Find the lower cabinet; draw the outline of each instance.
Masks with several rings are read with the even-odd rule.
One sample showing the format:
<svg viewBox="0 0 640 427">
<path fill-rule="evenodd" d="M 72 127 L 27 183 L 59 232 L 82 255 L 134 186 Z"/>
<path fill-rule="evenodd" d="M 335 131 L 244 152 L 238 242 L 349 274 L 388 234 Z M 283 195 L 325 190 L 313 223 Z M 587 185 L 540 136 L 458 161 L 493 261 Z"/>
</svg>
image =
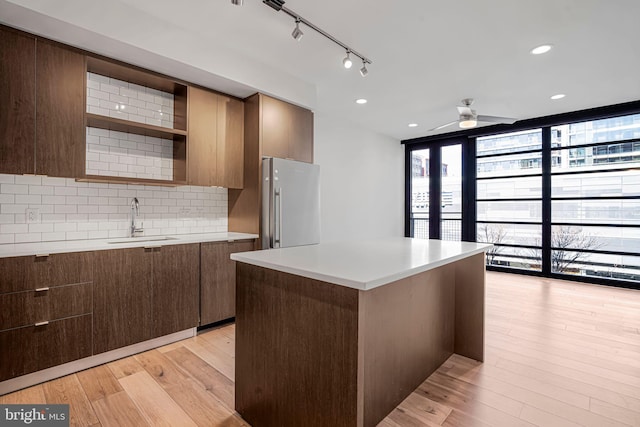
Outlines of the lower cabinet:
<svg viewBox="0 0 640 427">
<path fill-rule="evenodd" d="M 201 259 L 200 318 L 200 324 L 204 325 L 235 317 L 235 262 L 230 259 L 231 253 L 250 251 L 254 250 L 254 239 L 245 241 L 202 243 L 200 255 Z"/>
<path fill-rule="evenodd" d="M 96 253 L 94 267 L 95 287 L 94 310 L 94 354 L 100 353 L 198 326 L 199 262 L 199 244 L 188 244 L 148 248 L 137 248 L 102 251 Z"/>
<path fill-rule="evenodd" d="M 94 266 L 94 323 L 93 327 L 94 343 L 94 353 L 97 354 L 147 340 L 152 338 L 152 308 L 151 303 L 153 271 L 153 250 L 141 248 L 96 251 Z"/>
</svg>

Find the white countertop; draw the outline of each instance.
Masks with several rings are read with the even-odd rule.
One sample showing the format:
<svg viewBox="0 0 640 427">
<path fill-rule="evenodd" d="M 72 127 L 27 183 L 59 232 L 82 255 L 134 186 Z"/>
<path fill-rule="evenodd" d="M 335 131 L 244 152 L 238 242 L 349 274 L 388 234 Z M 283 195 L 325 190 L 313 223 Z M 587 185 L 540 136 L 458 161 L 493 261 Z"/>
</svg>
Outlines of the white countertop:
<svg viewBox="0 0 640 427">
<path fill-rule="evenodd" d="M 0 245 L 0 258 L 48 254 L 91 251 L 140 247 L 156 247 L 169 245 L 223 241 L 229 241 L 249 239 L 256 239 L 259 235 L 253 234 L 230 232 L 222 233 L 208 233 L 165 236 L 171 238 L 166 240 L 156 240 L 159 236 L 143 236 L 131 238 L 93 239 L 85 240 L 63 241 L 31 243 L 7 244 Z"/>
<path fill-rule="evenodd" d="M 403 238 L 392 238 L 379 240 L 330 243 L 232 254 L 231 259 L 249 264 L 361 290 L 368 290 L 404 278 L 483 252 L 492 247 L 491 244 Z"/>
</svg>

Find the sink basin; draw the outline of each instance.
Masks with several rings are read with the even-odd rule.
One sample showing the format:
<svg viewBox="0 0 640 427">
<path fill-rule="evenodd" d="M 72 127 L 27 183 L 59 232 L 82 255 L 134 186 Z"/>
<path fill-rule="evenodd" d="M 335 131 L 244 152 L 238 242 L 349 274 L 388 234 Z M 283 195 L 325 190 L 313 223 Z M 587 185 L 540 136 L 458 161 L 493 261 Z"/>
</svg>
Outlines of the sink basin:
<svg viewBox="0 0 640 427">
<path fill-rule="evenodd" d="M 154 242 L 171 240 L 175 240 L 178 238 L 163 236 L 145 236 L 141 237 L 132 237 L 119 239 L 109 240 L 106 242 L 109 244 L 121 244 L 125 243 L 146 242 Z"/>
</svg>

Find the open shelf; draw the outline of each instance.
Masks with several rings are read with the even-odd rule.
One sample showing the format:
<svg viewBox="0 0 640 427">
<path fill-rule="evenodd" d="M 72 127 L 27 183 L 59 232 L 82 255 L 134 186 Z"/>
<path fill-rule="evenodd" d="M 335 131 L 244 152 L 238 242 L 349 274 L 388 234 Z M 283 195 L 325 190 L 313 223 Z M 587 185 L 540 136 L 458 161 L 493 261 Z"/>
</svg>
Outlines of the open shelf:
<svg viewBox="0 0 640 427">
<path fill-rule="evenodd" d="M 79 182 L 95 182 L 106 183 L 129 184 L 164 186 L 174 187 L 178 186 L 187 185 L 186 181 L 165 180 L 147 179 L 131 177 L 101 176 L 103 175 L 86 175 L 85 177 L 76 179 Z"/>
<path fill-rule="evenodd" d="M 186 136 L 187 132 L 183 130 L 174 129 L 141 123 L 89 113 L 85 113 L 86 121 L 87 126 L 97 128 L 111 130 L 167 139 L 174 139 L 174 136 Z"/>
</svg>

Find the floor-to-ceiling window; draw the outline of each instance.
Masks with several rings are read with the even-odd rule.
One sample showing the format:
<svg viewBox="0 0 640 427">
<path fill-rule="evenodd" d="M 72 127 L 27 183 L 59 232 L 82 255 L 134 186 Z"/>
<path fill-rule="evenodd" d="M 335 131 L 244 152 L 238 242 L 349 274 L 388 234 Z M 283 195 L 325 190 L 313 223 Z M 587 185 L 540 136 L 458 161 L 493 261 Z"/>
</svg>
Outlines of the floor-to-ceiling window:
<svg viewBox="0 0 640 427">
<path fill-rule="evenodd" d="M 593 282 L 640 288 L 640 102 L 625 105 L 525 121 L 509 126 L 483 128 L 442 136 L 422 138 L 407 144 L 408 157 L 413 163 L 412 178 L 407 180 L 408 196 L 406 236 L 487 242 L 495 244 L 487 254 L 487 268 L 571 278 Z"/>
</svg>

